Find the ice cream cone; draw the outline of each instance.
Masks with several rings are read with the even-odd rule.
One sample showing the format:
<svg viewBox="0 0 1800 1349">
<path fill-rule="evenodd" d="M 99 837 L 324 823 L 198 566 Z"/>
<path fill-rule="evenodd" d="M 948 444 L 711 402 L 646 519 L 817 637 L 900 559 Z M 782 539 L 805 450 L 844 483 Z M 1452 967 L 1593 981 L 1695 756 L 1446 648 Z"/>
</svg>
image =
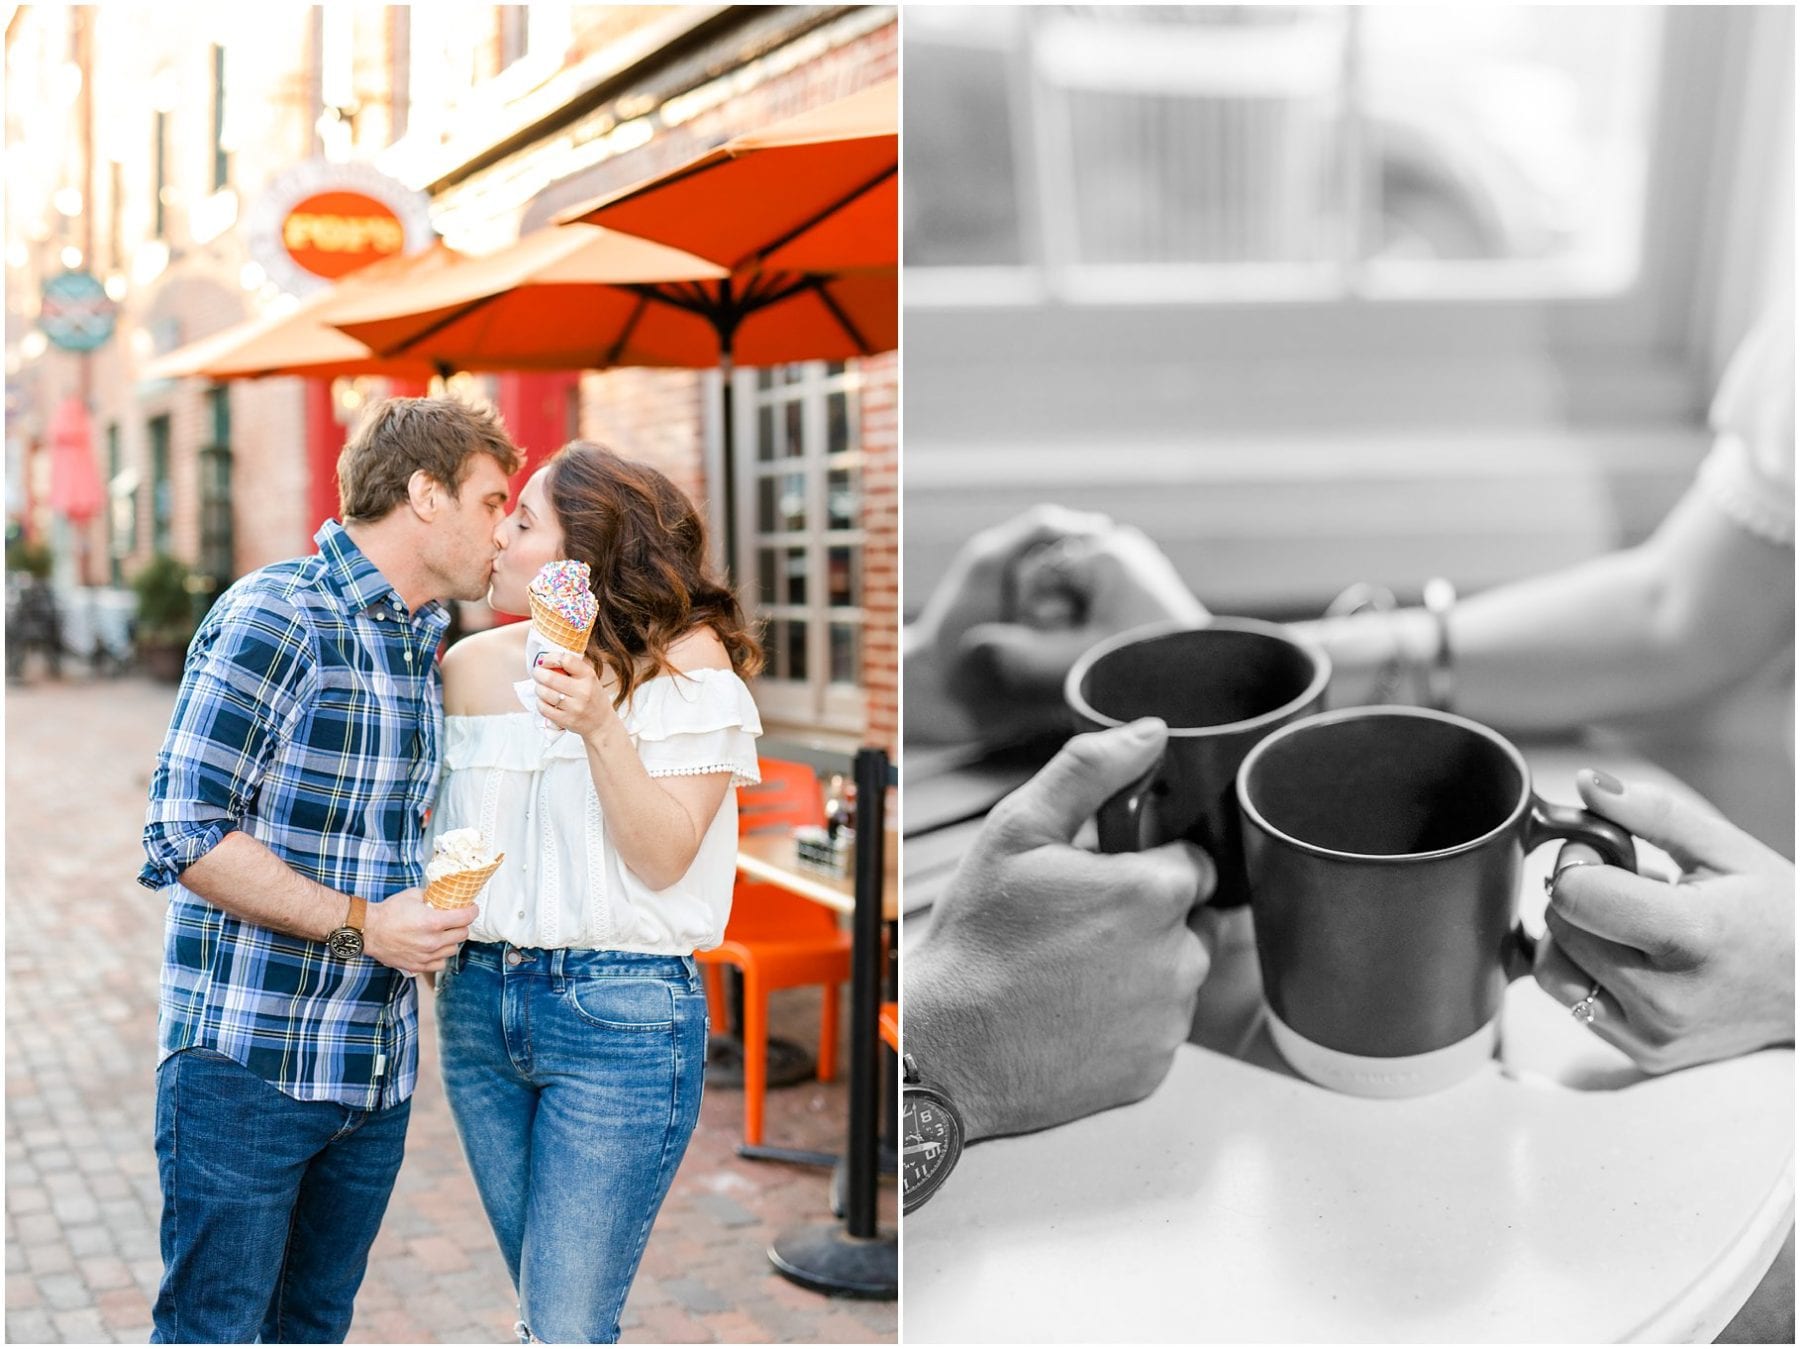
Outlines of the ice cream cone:
<svg viewBox="0 0 1800 1349">
<path fill-rule="evenodd" d="M 424 892 L 424 900 L 437 909 L 453 909 L 473 904 L 480 891 L 505 858 L 501 853 L 488 865 L 480 868 L 455 872 L 441 878 L 429 881 Z"/>
<path fill-rule="evenodd" d="M 552 607 L 543 601 L 535 594 L 530 594 L 531 621 L 536 630 L 556 646 L 580 654 L 585 653 L 592 625 L 582 629 L 574 628 Z"/>
</svg>

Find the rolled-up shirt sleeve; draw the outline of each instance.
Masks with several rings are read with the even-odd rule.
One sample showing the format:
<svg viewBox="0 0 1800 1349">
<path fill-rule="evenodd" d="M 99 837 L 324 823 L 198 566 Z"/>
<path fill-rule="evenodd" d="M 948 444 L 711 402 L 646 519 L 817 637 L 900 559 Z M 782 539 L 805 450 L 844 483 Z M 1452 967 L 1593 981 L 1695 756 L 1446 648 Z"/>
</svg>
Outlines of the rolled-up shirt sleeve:
<svg viewBox="0 0 1800 1349">
<path fill-rule="evenodd" d="M 190 649 L 175 711 L 152 778 L 142 844 L 148 859 L 137 879 L 148 888 L 161 891 L 238 826 L 256 798 L 280 741 L 290 734 L 318 675 L 312 633 L 304 613 L 285 598 L 263 592 L 221 598 L 225 611 L 208 617 Z"/>
</svg>

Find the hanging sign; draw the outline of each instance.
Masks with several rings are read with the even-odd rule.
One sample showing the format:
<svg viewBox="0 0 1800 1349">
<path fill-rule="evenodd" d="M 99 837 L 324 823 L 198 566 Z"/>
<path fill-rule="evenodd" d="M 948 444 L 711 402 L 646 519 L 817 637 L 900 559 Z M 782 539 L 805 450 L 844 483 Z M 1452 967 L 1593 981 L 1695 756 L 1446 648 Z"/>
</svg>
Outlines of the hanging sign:
<svg viewBox="0 0 1800 1349">
<path fill-rule="evenodd" d="M 252 256 L 284 291 L 305 295 L 384 257 L 425 248 L 434 237 L 425 197 L 365 163 L 339 163 L 315 159 L 277 176 L 257 198 L 246 218 L 247 240 Z"/>
<path fill-rule="evenodd" d="M 356 192 L 326 192 L 309 197 L 292 207 L 282 222 L 282 245 L 291 259 L 300 267 L 318 276 L 333 280 L 372 262 L 405 251 L 405 226 L 397 213 L 375 198 Z"/>
<path fill-rule="evenodd" d="M 97 277 L 87 271 L 71 270 L 49 278 L 43 283 L 38 325 L 50 343 L 62 350 L 84 353 L 94 351 L 110 340 L 115 328 L 116 306 Z"/>
</svg>

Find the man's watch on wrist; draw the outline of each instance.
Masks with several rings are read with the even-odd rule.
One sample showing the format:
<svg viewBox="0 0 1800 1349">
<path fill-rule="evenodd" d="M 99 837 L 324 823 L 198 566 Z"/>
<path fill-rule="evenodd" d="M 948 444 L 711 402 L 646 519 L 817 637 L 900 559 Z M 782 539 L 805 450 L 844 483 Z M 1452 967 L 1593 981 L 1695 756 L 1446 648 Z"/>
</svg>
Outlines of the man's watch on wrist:
<svg viewBox="0 0 1800 1349">
<path fill-rule="evenodd" d="M 965 1127 L 960 1113 L 945 1092 L 922 1081 L 912 1055 L 903 1056 L 902 1107 L 902 1139 L 903 1155 L 901 1173 L 904 1212 L 909 1213 L 927 1201 L 943 1183 L 959 1159 L 965 1142 Z"/>
<path fill-rule="evenodd" d="M 330 954 L 339 959 L 347 960 L 363 955 L 364 943 L 362 930 L 366 920 L 367 901 L 359 896 L 352 896 L 344 924 L 328 934 L 325 940 Z"/>
</svg>

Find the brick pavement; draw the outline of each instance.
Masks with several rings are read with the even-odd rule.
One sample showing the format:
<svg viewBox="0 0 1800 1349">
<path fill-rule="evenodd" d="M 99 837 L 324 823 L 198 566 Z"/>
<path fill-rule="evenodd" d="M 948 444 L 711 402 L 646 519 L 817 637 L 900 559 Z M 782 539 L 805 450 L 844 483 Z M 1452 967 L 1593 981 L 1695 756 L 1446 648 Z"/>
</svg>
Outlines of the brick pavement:
<svg viewBox="0 0 1800 1349">
<path fill-rule="evenodd" d="M 139 680 L 89 681 L 78 677 L 9 685 L 6 698 L 6 1339 L 23 1343 L 145 1341 L 160 1267 L 156 1232 L 160 1203 L 152 1141 L 156 997 L 162 905 L 135 883 L 145 791 L 174 690 Z M 787 1226 L 826 1218 L 826 1176 L 811 1169 L 742 1161 L 733 1151 L 741 1125 L 741 1094 L 719 1090 L 707 1095 L 699 1128 L 656 1226 L 623 1319 L 627 1342 L 893 1342 L 896 1304 L 828 1299 L 775 1275 L 763 1252 Z M 435 1037 L 426 999 L 421 1074 L 403 1168 L 358 1301 L 351 1342 L 506 1342 L 515 1316 L 511 1287 L 459 1150 L 435 1068 Z M 847 1105 L 842 1084 L 807 1084 L 770 1093 L 768 1136 L 796 1146 L 832 1149 L 840 1144 Z M 776 1032 L 809 1044 L 816 1035 L 817 994 L 779 995 L 772 1013 Z M 894 1189 L 888 1181 L 881 1192 L 883 1226 L 894 1226 Z"/>
</svg>

